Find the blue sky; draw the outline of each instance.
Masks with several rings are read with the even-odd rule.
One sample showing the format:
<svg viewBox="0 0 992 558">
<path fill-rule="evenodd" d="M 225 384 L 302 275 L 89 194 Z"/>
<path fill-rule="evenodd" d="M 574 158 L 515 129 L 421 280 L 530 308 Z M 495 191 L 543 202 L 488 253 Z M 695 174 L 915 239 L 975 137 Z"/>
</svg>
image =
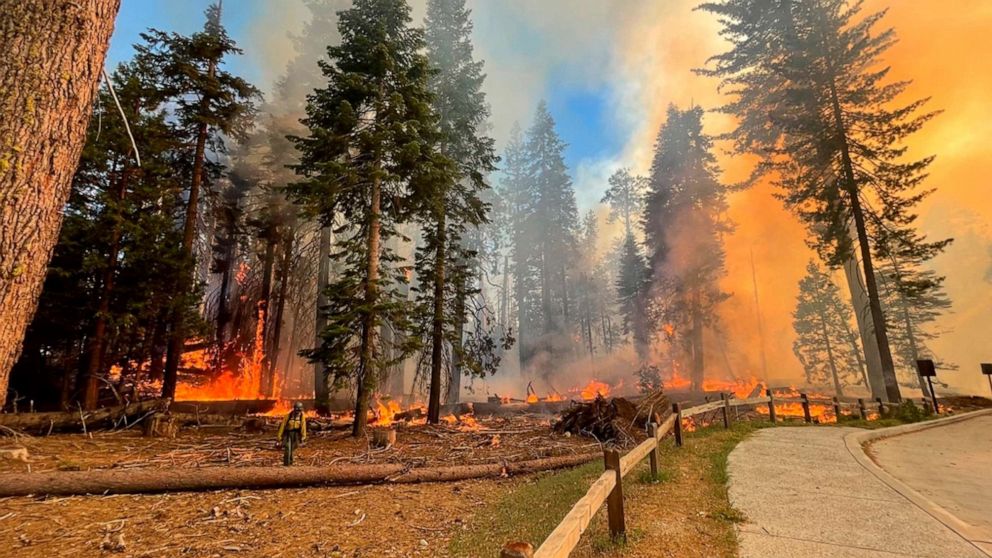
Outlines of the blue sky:
<svg viewBox="0 0 992 558">
<path fill-rule="evenodd" d="M 486 58 L 491 102 L 495 105 L 508 98 L 507 91 L 514 92 L 515 80 L 527 77 L 538 80 L 530 89 L 516 93 L 527 98 L 525 103 L 512 102 L 512 106 L 494 106 L 494 116 L 509 121 L 497 123 L 497 132 L 505 131 L 514 119 L 527 129 L 539 96 L 545 98 L 558 125 L 559 132 L 567 144 L 566 160 L 576 184 L 580 206 L 587 209 L 597 202 L 605 185 L 582 183 L 577 174 L 581 166 L 592 167 L 598 161 L 614 159 L 619 156 L 625 142 L 612 118 L 613 110 L 610 91 L 604 81 L 576 78 L 576 63 L 546 58 L 538 65 L 516 71 L 517 62 L 540 56 L 548 47 L 547 31 L 531 27 L 520 14 L 498 3 L 479 2 L 475 10 L 477 51 Z M 109 65 L 128 59 L 132 53 L 132 44 L 140 41 L 140 33 L 150 27 L 187 34 L 195 32 L 202 27 L 203 13 L 210 0 L 123 0 L 109 55 Z M 261 30 L 284 36 L 287 30 L 265 20 L 274 0 L 229 0 L 224 7 L 224 21 L 229 33 L 245 51 L 244 55 L 231 61 L 229 69 L 242 75 L 266 91 L 272 84 L 264 82 L 273 74 L 263 67 L 262 56 L 252 48 L 266 48 L 250 38 Z"/>
</svg>

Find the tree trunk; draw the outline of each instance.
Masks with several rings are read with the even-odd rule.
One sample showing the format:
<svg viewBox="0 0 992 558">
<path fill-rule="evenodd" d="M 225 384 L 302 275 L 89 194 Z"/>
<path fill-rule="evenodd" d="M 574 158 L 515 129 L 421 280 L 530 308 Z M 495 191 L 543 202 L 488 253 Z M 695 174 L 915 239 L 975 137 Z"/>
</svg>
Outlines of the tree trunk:
<svg viewBox="0 0 992 558">
<path fill-rule="evenodd" d="M 182 251 L 189 265 L 188 276 L 185 284 L 180 287 L 184 294 L 193 288 L 192 278 L 196 268 L 193 250 L 195 235 L 198 223 L 198 213 L 200 193 L 205 165 L 205 151 L 209 129 L 206 122 L 201 122 L 197 132 L 191 180 L 184 221 Z M 163 398 L 173 399 L 176 388 L 178 369 L 181 357 L 184 351 L 185 337 L 182 307 L 177 307 L 174 312 L 167 353 L 162 395 Z M 203 113 L 208 109 L 211 98 L 205 95 L 200 102 Z M 208 76 L 213 78 L 216 68 L 216 61 L 212 60 L 208 68 Z"/>
<path fill-rule="evenodd" d="M 434 291 L 431 345 L 431 379 L 429 389 L 428 414 L 427 420 L 429 424 L 438 424 L 440 417 L 440 397 L 443 362 L 444 326 L 444 303 L 445 293 L 447 245 L 445 212 L 442 207 L 437 227 L 438 243 L 436 249 L 433 287 Z"/>
<path fill-rule="evenodd" d="M 330 260 L 331 230 L 330 226 L 321 227 L 318 251 L 318 265 L 316 311 L 314 334 L 314 347 L 319 347 L 323 341 L 321 335 L 327 324 L 325 309 L 328 303 L 325 291 L 329 282 Z M 328 412 L 329 388 L 326 374 L 322 363 L 316 362 L 314 366 L 314 380 L 315 402 L 318 413 L 322 414 Z"/>
<path fill-rule="evenodd" d="M 454 310 L 454 316 L 455 322 L 453 336 L 451 362 L 448 390 L 446 401 L 447 404 L 457 404 L 460 400 L 462 375 L 461 356 L 465 325 L 465 294 L 460 294 L 456 302 L 456 306 Z M 456 292 L 461 293 L 465 289 L 459 280 L 459 284 L 455 288 Z"/>
<path fill-rule="evenodd" d="M 98 307 L 89 341 L 87 364 L 83 380 L 82 407 L 88 411 L 97 407 L 99 395 L 99 381 L 105 367 L 107 317 L 110 311 L 121 241 L 123 215 L 116 215 L 112 229 L 109 248 L 101 283 Z M 118 204 L 122 204 L 126 198 L 128 177 L 130 170 L 129 165 L 125 164 L 117 183 L 116 200 Z"/>
<path fill-rule="evenodd" d="M 840 147 L 845 187 L 848 196 L 855 227 L 864 273 L 865 285 L 868 296 L 869 309 L 873 324 L 874 337 L 878 347 L 886 399 L 892 403 L 900 403 L 901 399 L 882 310 L 868 235 L 852 159 L 850 154 L 847 127 L 844 121 L 832 65 L 832 49 L 826 48 L 826 58 L 829 74 L 829 93 L 835 129 Z"/>
<path fill-rule="evenodd" d="M 285 233 L 286 235 L 283 246 L 283 258 L 281 266 L 281 274 L 279 292 L 279 298 L 275 316 L 271 354 L 268 357 L 266 393 L 271 396 L 275 396 L 275 374 L 279 355 L 285 307 L 292 262 L 292 255 L 295 236 L 295 232 L 292 227 L 288 227 Z M 287 376 L 284 371 L 284 381 Z"/>
<path fill-rule="evenodd" d="M 218 298 L 218 306 L 216 324 L 216 337 L 218 348 L 218 355 L 221 355 L 226 341 L 226 330 L 227 326 L 230 321 L 230 311 L 228 307 L 228 301 L 230 290 L 230 283 L 231 275 L 234 271 L 235 262 L 234 245 L 230 245 L 227 249 L 225 256 L 225 261 L 221 279 L 221 283 Z"/>
<path fill-rule="evenodd" d="M 828 357 L 828 361 L 831 372 L 836 395 L 840 399 L 844 396 L 837 369 L 834 353 L 825 318 L 821 310 L 819 314 L 821 325 L 821 329 Z"/>
<path fill-rule="evenodd" d="M 365 281 L 365 306 L 358 368 L 355 416 L 353 427 L 353 436 L 357 438 L 365 435 L 370 399 L 376 387 L 376 374 L 373 367 L 376 320 L 375 307 L 377 303 L 380 258 L 381 224 L 381 182 L 377 172 L 373 171 L 372 187 L 370 205 L 370 215 L 367 240 L 367 265 Z"/>
<path fill-rule="evenodd" d="M 59 236 L 64 206 L 85 140 L 94 99 L 120 0 L 80 0 L 73 2 L 50 0 L 0 0 L 0 89 L 3 93 L 0 105 L 0 306 L 4 315 L 0 322 L 0 406 L 6 400 L 10 371 L 19 357 L 25 331 L 33 317 L 44 282 L 48 263 Z"/>
<path fill-rule="evenodd" d="M 700 296 L 697 291 L 693 296 L 692 307 L 691 343 L 692 349 L 691 390 L 695 392 L 701 392 L 703 388 L 704 372 L 703 333 L 702 312 L 700 306 Z"/>
</svg>

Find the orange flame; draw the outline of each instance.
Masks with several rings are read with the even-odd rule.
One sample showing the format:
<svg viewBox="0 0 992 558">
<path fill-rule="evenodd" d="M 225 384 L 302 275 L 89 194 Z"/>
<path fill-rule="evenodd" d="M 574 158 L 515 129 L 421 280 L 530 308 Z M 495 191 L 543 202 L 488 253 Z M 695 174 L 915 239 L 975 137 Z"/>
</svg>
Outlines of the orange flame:
<svg viewBox="0 0 992 558">
<path fill-rule="evenodd" d="M 596 380 L 591 380 L 588 384 L 579 391 L 580 394 L 583 400 L 594 400 L 599 396 L 608 397 L 612 388 L 607 384 Z"/>
</svg>

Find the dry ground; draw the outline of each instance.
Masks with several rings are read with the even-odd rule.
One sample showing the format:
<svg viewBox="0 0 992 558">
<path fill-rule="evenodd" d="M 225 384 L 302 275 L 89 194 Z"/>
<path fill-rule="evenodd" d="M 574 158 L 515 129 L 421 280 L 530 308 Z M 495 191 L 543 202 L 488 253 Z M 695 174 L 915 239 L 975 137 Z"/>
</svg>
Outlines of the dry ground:
<svg viewBox="0 0 992 558">
<path fill-rule="evenodd" d="M 588 452 L 599 446 L 594 441 L 575 437 L 568 438 L 551 433 L 549 416 L 522 415 L 480 419 L 477 431 L 449 425 L 398 427 L 396 446 L 384 451 L 370 448 L 367 438 L 355 439 L 342 429 L 311 433 L 307 443 L 297 454 L 297 463 L 303 465 L 322 465 L 334 463 L 404 463 L 411 466 L 469 465 L 505 461 L 515 461 Z M 216 427 L 184 429 L 176 439 L 145 438 L 135 429 L 112 432 L 98 432 L 89 437 L 78 434 L 59 434 L 38 437 L 0 438 L 0 448 L 26 447 L 30 454 L 30 462 L 0 461 L 0 473 L 34 471 L 161 467 L 176 468 L 196 467 L 281 465 L 282 454 L 275 446 L 275 424 L 263 433 L 249 433 L 234 427 Z"/>
</svg>

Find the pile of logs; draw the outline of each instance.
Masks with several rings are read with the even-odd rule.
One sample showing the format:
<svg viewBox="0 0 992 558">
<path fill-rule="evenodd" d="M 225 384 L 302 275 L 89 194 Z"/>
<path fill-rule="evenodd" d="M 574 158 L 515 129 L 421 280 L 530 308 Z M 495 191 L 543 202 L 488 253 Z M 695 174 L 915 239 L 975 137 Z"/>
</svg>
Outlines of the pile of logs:
<svg viewBox="0 0 992 558">
<path fill-rule="evenodd" d="M 648 423 L 654 422 L 660 424 L 670 412 L 670 405 L 663 392 L 657 391 L 635 402 L 621 397 L 607 399 L 601 396 L 591 401 L 573 405 L 561 414 L 561 419 L 553 425 L 554 431 L 560 434 L 568 432 L 577 435 L 591 436 L 603 443 L 610 443 L 624 447 L 636 443 L 646 435 Z"/>
</svg>

